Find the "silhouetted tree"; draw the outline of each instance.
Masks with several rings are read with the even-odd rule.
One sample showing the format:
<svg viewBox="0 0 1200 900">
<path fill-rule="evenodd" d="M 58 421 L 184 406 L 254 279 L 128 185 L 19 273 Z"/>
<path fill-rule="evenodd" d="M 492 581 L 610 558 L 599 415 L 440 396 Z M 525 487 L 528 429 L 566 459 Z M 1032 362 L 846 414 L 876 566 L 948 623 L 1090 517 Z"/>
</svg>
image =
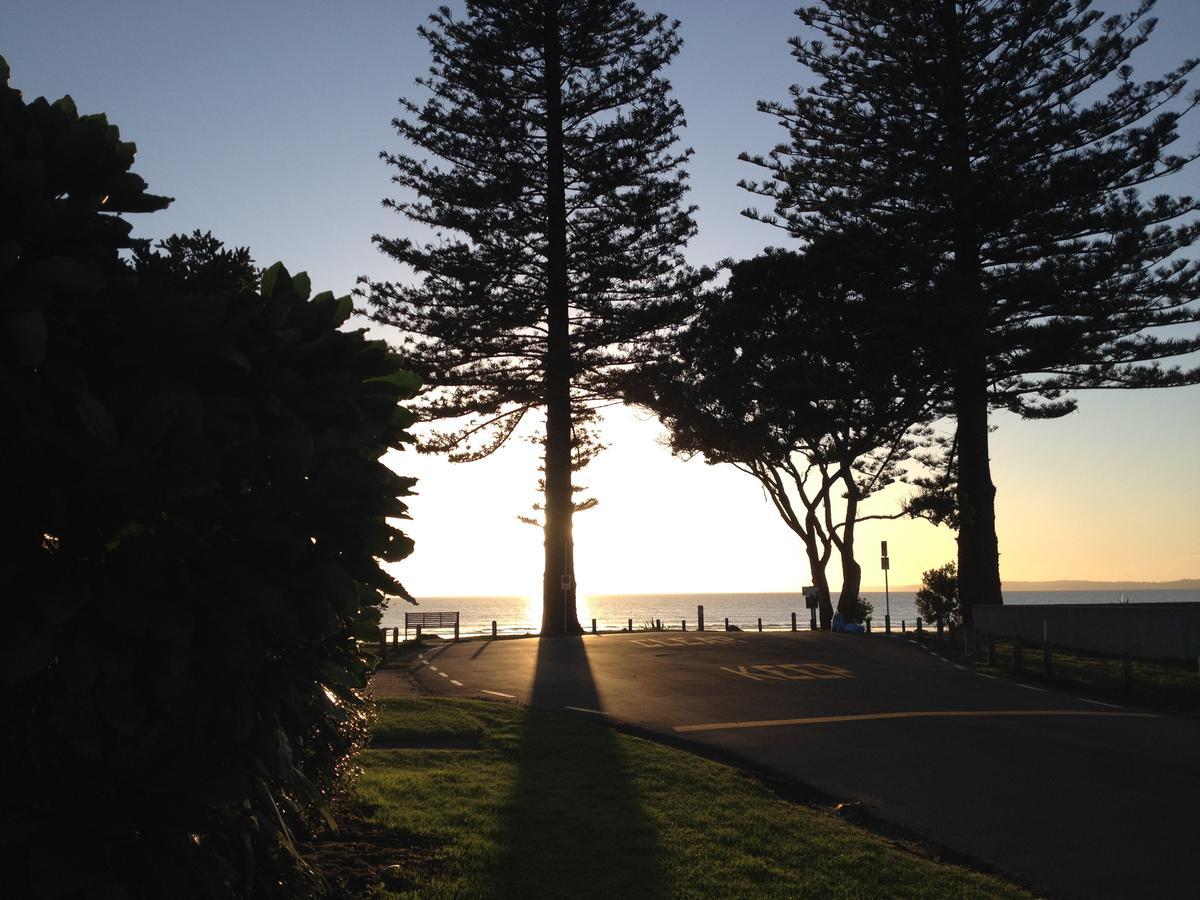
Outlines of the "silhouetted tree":
<svg viewBox="0 0 1200 900">
<path fill-rule="evenodd" d="M 953 622 L 960 610 L 957 569 L 955 562 L 951 561 L 942 566 L 923 573 L 921 586 L 916 593 L 915 600 L 918 611 L 927 622 Z"/>
<path fill-rule="evenodd" d="M 543 634 L 578 631 L 573 589 L 564 597 L 562 578 L 573 579 L 572 474 L 599 447 L 585 429 L 595 403 L 617 396 L 612 374 L 652 352 L 651 337 L 670 319 L 697 279 L 683 264 L 681 250 L 695 229 L 690 208 L 683 207 L 688 151 L 674 148 L 684 115 L 661 72 L 681 47 L 676 25 L 660 15 L 648 16 L 627 0 L 526 0 L 470 3 L 462 20 L 442 7 L 420 31 L 433 55 L 429 77 L 418 81 L 432 95 L 422 104 L 402 100 L 408 118 L 394 120 L 401 137 L 439 163 L 400 154 L 383 154 L 396 171 L 392 181 L 416 194 L 416 202 L 384 201 L 414 223 L 434 229 L 434 240 L 374 238 L 379 249 L 420 276 L 416 284 L 368 284 L 374 318 L 403 332 L 402 351 L 433 390 L 421 407 L 424 417 L 453 423 L 427 441 L 424 449 L 449 451 L 451 460 L 478 460 L 502 446 L 530 412 L 545 410 Z"/>
<path fill-rule="evenodd" d="M 988 456 L 988 404 L 1031 417 L 1061 416 L 1076 408 L 1071 389 L 1156 387 L 1200 382 L 1200 368 L 1161 367 L 1161 361 L 1200 349 L 1200 336 L 1156 329 L 1196 321 L 1200 265 L 1178 255 L 1200 235 L 1192 197 L 1139 197 L 1139 188 L 1180 169 L 1196 155 L 1168 155 L 1180 115 L 1195 104 L 1195 96 L 1172 107 L 1196 61 L 1190 60 L 1157 80 L 1135 82 L 1127 60 L 1151 35 L 1150 0 L 1126 15 L 1105 18 L 1085 0 L 939 0 L 932 2 L 832 0 L 796 13 L 816 39 L 792 38 L 793 56 L 818 78 L 812 88 L 793 87 L 790 103 L 759 103 L 790 130 L 791 141 L 752 161 L 770 170 L 773 180 L 743 185 L 775 201 L 775 216 L 746 211 L 805 240 L 850 226 L 870 226 L 879 253 L 926 260 L 934 269 L 940 302 L 922 308 L 923 330 L 937 338 L 953 374 L 951 397 L 957 424 L 957 492 L 960 578 L 964 605 L 1001 602 L 992 481 Z"/>
<path fill-rule="evenodd" d="M 8 896 L 293 897 L 316 893 L 317 877 L 299 856 L 291 834 L 328 816 L 328 798 L 366 737 L 365 684 L 374 659 L 359 640 L 377 641 L 383 597 L 406 593 L 379 565 L 405 558 L 413 543 L 387 521 L 403 518 L 412 482 L 383 467 L 380 456 L 407 440 L 413 414 L 396 404 L 419 386 L 384 343 L 340 328 L 353 310 L 350 297 L 309 296 L 308 278 L 272 265 L 259 286 L 247 251 L 225 251 L 211 235 L 175 236 L 153 252 L 129 239 L 130 225 L 116 213 L 160 209 L 168 204 L 131 171 L 135 150 L 102 115 L 79 116 L 71 99 L 22 101 L 0 59 L 0 418 L 6 425 L 0 452 L 0 719 L 0 792 L 4 805 L 0 860 Z M 133 266 L 120 253 L 137 249 Z"/>
<path fill-rule="evenodd" d="M 926 442 L 921 426 L 935 414 L 933 376 L 922 371 L 922 353 L 897 342 L 887 321 L 898 305 L 894 293 L 909 286 L 896 272 L 871 274 L 847 263 L 837 241 L 818 244 L 803 255 L 777 251 L 731 265 L 729 284 L 706 294 L 695 316 L 675 338 L 671 358 L 637 369 L 627 391 L 630 399 L 651 408 L 669 428 L 672 449 L 679 454 L 701 453 L 709 464 L 728 463 L 758 479 L 787 526 L 803 540 L 814 585 L 818 588 L 821 624 L 828 629 L 833 612 L 826 567 L 835 548 L 841 559 L 842 587 L 838 605 L 846 621 L 855 621 L 862 572 L 854 553 L 855 525 L 864 519 L 900 516 L 864 516 L 861 503 L 900 477 L 910 454 Z"/>
</svg>

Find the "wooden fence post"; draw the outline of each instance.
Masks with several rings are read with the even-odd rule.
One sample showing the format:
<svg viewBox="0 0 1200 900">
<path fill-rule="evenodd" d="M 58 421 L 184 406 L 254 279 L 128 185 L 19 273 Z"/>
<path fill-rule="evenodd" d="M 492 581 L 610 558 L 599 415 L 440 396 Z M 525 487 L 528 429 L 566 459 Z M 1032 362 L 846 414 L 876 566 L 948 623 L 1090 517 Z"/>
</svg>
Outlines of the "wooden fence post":
<svg viewBox="0 0 1200 900">
<path fill-rule="evenodd" d="M 491 625 L 492 633 L 492 637 L 495 638 L 497 637 L 497 624 L 496 620 L 492 620 Z"/>
<path fill-rule="evenodd" d="M 632 618 L 628 618 L 628 630 L 631 634 L 633 631 Z"/>
<path fill-rule="evenodd" d="M 594 617 L 591 621 L 591 630 L 592 634 L 597 634 L 597 621 Z"/>
<path fill-rule="evenodd" d="M 918 616 L 916 619 L 916 631 L 919 635 L 923 631 L 922 626 L 922 619 Z"/>
<path fill-rule="evenodd" d="M 459 615 L 457 612 L 455 615 L 454 630 L 454 638 L 453 638 L 455 642 L 459 641 L 460 635 L 460 626 Z"/>
<path fill-rule="evenodd" d="M 724 620 L 725 631 L 728 632 L 729 630 L 729 621 L 728 617 L 725 617 Z"/>
<path fill-rule="evenodd" d="M 686 623 L 686 619 L 682 619 L 684 620 L 681 620 L 681 630 L 684 632 L 688 631 L 687 630 Z"/>
<path fill-rule="evenodd" d="M 757 629 L 760 634 L 763 630 L 762 622 L 762 618 L 758 616 L 757 623 Z"/>
<path fill-rule="evenodd" d="M 382 663 L 386 664 L 388 660 L 388 644 L 386 635 L 386 631 L 381 630 L 380 641 L 380 657 Z"/>
<path fill-rule="evenodd" d="M 796 633 L 797 629 L 797 615 L 794 610 L 791 614 L 791 631 Z"/>
<path fill-rule="evenodd" d="M 701 632 L 705 631 L 704 614 L 704 606 L 699 604 L 697 608 L 698 614 L 698 625 L 697 630 Z"/>
</svg>

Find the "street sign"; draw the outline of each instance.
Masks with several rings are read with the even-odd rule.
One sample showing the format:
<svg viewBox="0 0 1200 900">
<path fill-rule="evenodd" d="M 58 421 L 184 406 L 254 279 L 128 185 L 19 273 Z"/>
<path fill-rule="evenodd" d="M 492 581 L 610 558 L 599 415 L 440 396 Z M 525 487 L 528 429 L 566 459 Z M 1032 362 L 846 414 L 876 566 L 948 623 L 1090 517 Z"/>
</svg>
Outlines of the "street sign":
<svg viewBox="0 0 1200 900">
<path fill-rule="evenodd" d="M 561 576 L 561 589 L 565 591 L 572 589 L 572 579 L 569 574 L 565 574 Z"/>
<path fill-rule="evenodd" d="M 817 609 L 819 606 L 819 592 L 815 586 L 803 586 L 802 593 L 805 599 L 805 606 L 809 609 Z"/>
<path fill-rule="evenodd" d="M 890 567 L 889 563 L 889 559 L 886 555 L 881 558 L 881 566 L 883 571 L 888 571 Z"/>
<path fill-rule="evenodd" d="M 881 543 L 881 556 L 886 557 L 888 556 L 888 552 L 887 541 L 883 540 Z"/>
</svg>

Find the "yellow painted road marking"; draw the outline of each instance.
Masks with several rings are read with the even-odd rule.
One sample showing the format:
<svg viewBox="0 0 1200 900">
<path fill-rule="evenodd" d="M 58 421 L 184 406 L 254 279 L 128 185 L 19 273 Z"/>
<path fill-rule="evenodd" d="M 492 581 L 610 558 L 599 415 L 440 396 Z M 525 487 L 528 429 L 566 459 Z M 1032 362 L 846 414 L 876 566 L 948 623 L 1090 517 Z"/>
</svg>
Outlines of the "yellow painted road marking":
<svg viewBox="0 0 1200 900">
<path fill-rule="evenodd" d="M 960 718 L 983 717 L 1046 716 L 1125 717 L 1136 718 L 1161 718 L 1157 715 L 1149 713 L 1111 712 L 1084 710 L 1036 710 L 1023 710 L 912 711 L 770 720 L 732 722 L 677 726 L 672 729 L 677 732 L 697 732 L 719 730 L 836 723 L 915 718 Z"/>
<path fill-rule="evenodd" d="M 719 666 L 722 671 L 756 681 L 784 681 L 830 679 L 845 679 L 854 677 L 853 671 L 844 668 L 822 663 L 787 663 L 779 664 L 740 665 L 736 667 Z"/>
</svg>

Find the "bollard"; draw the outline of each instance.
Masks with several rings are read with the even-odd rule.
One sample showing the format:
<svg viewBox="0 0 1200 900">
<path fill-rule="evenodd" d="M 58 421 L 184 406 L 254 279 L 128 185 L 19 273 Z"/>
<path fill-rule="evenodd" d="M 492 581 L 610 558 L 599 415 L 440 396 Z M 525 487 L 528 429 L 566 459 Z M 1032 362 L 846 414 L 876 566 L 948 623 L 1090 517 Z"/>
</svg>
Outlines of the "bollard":
<svg viewBox="0 0 1200 900">
<path fill-rule="evenodd" d="M 655 626 L 657 631 L 662 631 L 661 619 L 656 619 L 655 622 Z"/>
<path fill-rule="evenodd" d="M 628 619 L 628 628 L 627 630 L 632 633 L 633 629 L 632 622 L 632 618 Z"/>
<path fill-rule="evenodd" d="M 797 614 L 793 611 L 791 614 L 791 631 L 796 633 L 797 629 Z"/>
<path fill-rule="evenodd" d="M 922 619 L 918 616 L 916 619 L 916 633 L 921 634 L 923 630 L 922 627 Z"/>
<path fill-rule="evenodd" d="M 454 627 L 454 636 L 453 640 L 456 642 L 459 641 L 460 633 L 460 625 L 457 615 L 456 617 Z"/>
<path fill-rule="evenodd" d="M 704 609 L 703 605 L 698 605 L 697 609 L 698 623 L 697 630 L 701 632 L 705 631 L 704 614 Z"/>
<path fill-rule="evenodd" d="M 393 646 L 398 646 L 399 642 L 399 627 L 395 627 L 392 629 L 393 635 Z"/>
<path fill-rule="evenodd" d="M 597 632 L 597 621 L 594 617 L 591 621 L 591 631 L 594 636 Z"/>
<path fill-rule="evenodd" d="M 1020 649 L 1021 647 L 1021 640 L 1019 635 L 1014 635 L 1012 639 L 1012 652 L 1011 667 L 1014 672 L 1018 672 L 1022 671 L 1022 661 Z"/>
<path fill-rule="evenodd" d="M 729 630 L 729 621 L 728 617 L 725 617 L 724 621 L 725 631 L 728 632 Z"/>
<path fill-rule="evenodd" d="M 760 616 L 757 620 L 758 627 L 757 629 L 760 634 L 763 630 L 762 622 L 762 618 Z"/>
<path fill-rule="evenodd" d="M 901 621 L 901 627 L 902 633 L 906 633 L 906 622 L 903 618 Z"/>
<path fill-rule="evenodd" d="M 871 619 L 867 618 L 865 621 L 865 632 L 869 634 L 871 631 Z"/>
<path fill-rule="evenodd" d="M 1043 658 L 1043 666 L 1044 674 L 1047 679 L 1053 679 L 1053 658 L 1051 645 L 1048 639 L 1048 624 L 1046 620 L 1043 620 L 1043 640 L 1042 644 Z"/>
<path fill-rule="evenodd" d="M 996 665 L 995 637 L 990 632 L 986 636 L 986 657 L 987 665 L 992 666 Z"/>
<path fill-rule="evenodd" d="M 1131 657 L 1130 652 L 1126 651 L 1122 655 L 1122 664 L 1125 686 L 1126 690 L 1133 690 L 1133 677 Z"/>
<path fill-rule="evenodd" d="M 686 623 L 686 619 L 685 619 L 681 621 L 681 630 L 684 632 L 688 631 L 687 630 Z"/>
<path fill-rule="evenodd" d="M 492 635 L 493 639 L 497 637 L 497 624 L 496 620 L 492 620 L 491 625 Z"/>
<path fill-rule="evenodd" d="M 891 631 L 891 621 L 890 614 L 885 614 L 885 633 L 890 635 Z"/>
</svg>

